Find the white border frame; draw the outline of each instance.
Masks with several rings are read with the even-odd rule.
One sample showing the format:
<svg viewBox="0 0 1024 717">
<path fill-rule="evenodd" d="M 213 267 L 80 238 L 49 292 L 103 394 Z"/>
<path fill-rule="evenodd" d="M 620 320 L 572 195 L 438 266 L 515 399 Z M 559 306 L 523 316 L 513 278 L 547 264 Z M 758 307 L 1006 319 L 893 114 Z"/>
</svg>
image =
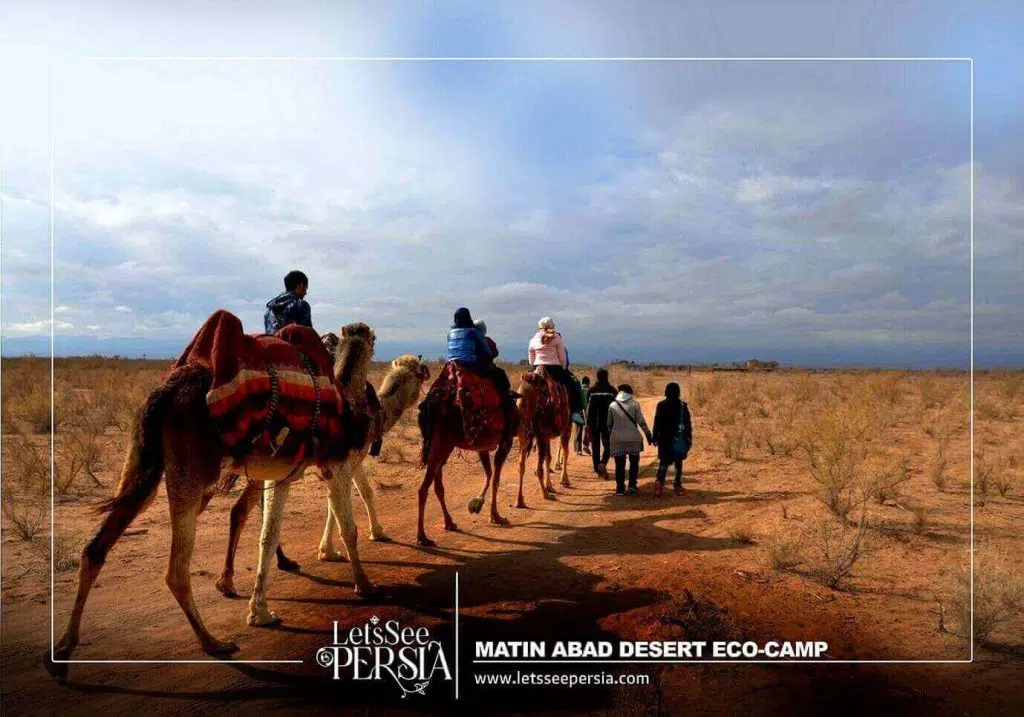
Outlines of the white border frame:
<svg viewBox="0 0 1024 717">
<path fill-rule="evenodd" d="M 62 61 L 114 61 L 235 62 L 258 61 L 314 62 L 424 63 L 484 62 L 531 63 L 540 62 L 602 63 L 761 62 L 924 62 L 966 62 L 969 67 L 970 89 L 970 346 L 970 459 L 970 563 L 971 623 L 968 660 L 872 660 L 583 660 L 473 660 L 473 664 L 763 664 L 970 664 L 974 662 L 974 395 L 974 64 L 973 57 L 930 56 L 926 57 L 660 57 L 638 56 L 601 57 L 534 57 L 512 56 L 475 57 L 455 56 L 417 57 L 401 56 L 86 56 Z M 53 125 L 53 75 L 55 60 L 50 60 L 48 77 L 48 111 L 50 262 L 50 358 L 51 430 L 50 435 L 51 503 L 50 659 L 56 664 L 301 664 L 303 660 L 263 660 L 205 659 L 185 660 L 77 659 L 55 660 L 55 572 L 53 566 L 53 553 L 55 537 L 55 501 L 54 481 L 55 459 L 54 397 L 55 337 L 55 213 L 54 209 L 55 167 Z M 456 662 L 455 699 L 458 700 L 458 572 L 456 572 L 454 617 L 456 628 Z"/>
</svg>

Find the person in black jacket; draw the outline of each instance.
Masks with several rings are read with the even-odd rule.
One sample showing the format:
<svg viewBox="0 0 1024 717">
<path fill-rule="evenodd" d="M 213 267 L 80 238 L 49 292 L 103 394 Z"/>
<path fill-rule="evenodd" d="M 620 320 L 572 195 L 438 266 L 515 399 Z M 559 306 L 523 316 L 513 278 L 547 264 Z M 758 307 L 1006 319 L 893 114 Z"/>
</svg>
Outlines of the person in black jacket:
<svg viewBox="0 0 1024 717">
<path fill-rule="evenodd" d="M 608 410 L 616 395 L 617 391 L 609 382 L 609 375 L 607 369 L 600 369 L 597 373 L 597 380 L 589 392 L 589 403 L 587 409 L 587 424 L 590 428 L 591 434 L 592 459 L 595 473 L 608 478 L 607 465 L 610 458 L 610 432 L 608 426 Z"/>
<path fill-rule="evenodd" d="M 680 399 L 680 387 L 678 383 L 670 382 L 665 387 L 665 399 L 658 403 L 652 432 L 654 444 L 658 447 L 659 466 L 656 477 L 655 494 L 661 496 L 669 464 L 675 465 L 675 474 L 674 487 L 676 495 L 682 495 L 682 462 L 686 457 L 692 441 L 692 426 L 691 417 L 687 404 Z M 682 438 L 686 452 L 677 453 L 676 440 L 678 436 Z"/>
</svg>

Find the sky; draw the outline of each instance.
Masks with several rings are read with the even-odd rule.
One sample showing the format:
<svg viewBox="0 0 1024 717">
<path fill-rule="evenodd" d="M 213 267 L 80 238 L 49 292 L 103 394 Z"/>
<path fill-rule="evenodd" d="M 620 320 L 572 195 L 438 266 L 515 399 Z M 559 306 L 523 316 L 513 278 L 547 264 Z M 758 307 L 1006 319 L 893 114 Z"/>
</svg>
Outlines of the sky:
<svg viewBox="0 0 1024 717">
<path fill-rule="evenodd" d="M 89 59 L 99 56 L 597 57 L 602 56 L 972 56 L 975 75 L 975 354 L 980 365 L 1024 365 L 1018 278 L 1024 268 L 1024 145 L 1021 101 L 1024 11 L 1012 3 L 686 2 L 674 3 L 246 3 L 126 3 L 37 3 L 0 9 L 2 220 L 2 353 L 47 352 L 50 329 L 50 131 L 53 143 L 54 328 L 58 352 L 175 356 L 214 309 L 239 314 L 248 331 L 261 331 L 263 307 L 293 267 L 309 274 L 313 324 L 322 332 L 361 320 L 375 327 L 381 358 L 405 351 L 440 356 L 453 310 L 464 305 L 485 320 L 507 359 L 520 357 L 541 316 L 554 317 L 575 361 L 740 361 L 752 357 L 803 365 L 966 366 L 970 355 L 970 64 L 966 62 L 527 62 Z"/>
</svg>

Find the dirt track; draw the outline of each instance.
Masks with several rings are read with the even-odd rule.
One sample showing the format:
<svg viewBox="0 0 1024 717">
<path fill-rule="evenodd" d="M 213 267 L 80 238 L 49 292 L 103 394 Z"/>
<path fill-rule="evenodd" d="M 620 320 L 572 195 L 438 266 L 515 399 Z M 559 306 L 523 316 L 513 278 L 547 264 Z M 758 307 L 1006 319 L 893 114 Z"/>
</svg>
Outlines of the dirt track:
<svg viewBox="0 0 1024 717">
<path fill-rule="evenodd" d="M 542 501 L 533 475 L 526 474 L 527 510 L 513 510 L 515 465 L 505 470 L 499 505 L 513 525 L 500 528 L 466 512 L 466 501 L 479 490 L 481 471 L 475 461 L 455 455 L 446 470 L 447 499 L 462 532 L 445 533 L 433 494 L 428 501 L 427 528 L 439 547 L 427 550 L 414 545 L 418 472 L 412 462 L 373 465 L 371 476 L 393 487 L 376 491 L 382 521 L 395 542 L 383 545 L 366 540 L 366 521 L 356 498 L 361 554 L 380 594 L 369 604 L 353 598 L 349 566 L 316 562 L 315 549 L 324 520 L 325 489 L 309 476 L 293 489 L 282 539 L 290 555 L 303 565 L 298 575 L 273 571 L 269 599 L 285 623 L 273 629 L 248 628 L 244 622 L 255 567 L 258 520 L 248 524 L 238 555 L 236 583 L 244 598 L 227 600 L 213 589 L 225 548 L 230 499 L 217 497 L 201 520 L 192 575 L 197 604 L 211 632 L 241 645 L 235 660 L 302 659 L 304 664 L 72 664 L 68 684 L 59 686 L 42 671 L 49 627 L 48 575 L 33 568 L 27 550 L 14 540 L 4 543 L 3 701 L 7 714 L 63 713 L 172 714 L 199 709 L 211 714 L 292 709 L 323 711 L 365 706 L 450 712 L 451 690 L 435 683 L 427 697 L 401 701 L 396 690 L 331 681 L 313 659 L 316 649 L 330 641 L 332 619 L 344 627 L 364 623 L 372 614 L 430 628 L 450 646 L 455 572 L 461 580 L 460 705 L 473 713 L 480 707 L 511 712 L 606 710 L 633 712 L 654 706 L 651 688 L 474 688 L 473 673 L 491 669 L 470 663 L 473 641 L 491 639 L 676 639 L 664 611 L 687 590 L 722 607 L 741 633 L 754 639 L 828 640 L 830 658 L 957 659 L 967 656 L 963 640 L 937 632 L 928 593 L 918 588 L 937 567 L 911 544 L 892 548 L 906 560 L 891 566 L 903 577 L 897 590 L 885 578 L 865 574 L 852 592 L 833 592 L 799 574 L 767 571 L 758 548 L 728 537 L 729 525 L 767 520 L 785 503 L 791 520 L 799 520 L 807 500 L 797 479 L 774 473 L 769 481 L 758 461 L 731 462 L 697 449 L 687 465 L 687 496 L 652 497 L 653 452 L 644 454 L 639 497 L 614 498 L 611 482 L 593 476 L 588 457 L 570 459 L 571 490 L 560 489 L 557 502 Z M 981 651 L 973 666 L 675 666 L 663 676 L 665 707 L 671 711 L 778 713 L 897 709 L 916 714 L 1009 713 L 1024 706 L 1018 685 L 1022 662 L 1010 652 Z M 76 659 L 146 659 L 205 660 L 163 580 L 169 541 L 163 489 L 156 503 L 131 526 L 147 532 L 125 538 L 114 548 L 90 598 Z M 74 598 L 74 571 L 56 576 L 56 623 L 59 636 Z M 82 504 L 58 508 L 58 526 L 88 534 L 97 521 Z M 653 399 L 645 399 L 644 410 L 653 415 Z"/>
</svg>

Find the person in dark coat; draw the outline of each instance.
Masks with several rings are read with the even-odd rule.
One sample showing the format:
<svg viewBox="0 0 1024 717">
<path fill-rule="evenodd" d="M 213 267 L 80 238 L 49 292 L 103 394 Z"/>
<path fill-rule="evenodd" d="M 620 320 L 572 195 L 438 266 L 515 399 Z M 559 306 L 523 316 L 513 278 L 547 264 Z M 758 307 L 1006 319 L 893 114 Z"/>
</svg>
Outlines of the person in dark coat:
<svg viewBox="0 0 1024 717">
<path fill-rule="evenodd" d="M 271 336 L 286 325 L 295 324 L 312 328 L 310 306 L 305 300 L 309 283 L 308 277 L 301 271 L 295 270 L 288 273 L 284 278 L 285 291 L 277 296 L 266 304 L 266 311 L 264 315 L 265 333 Z"/>
<path fill-rule="evenodd" d="M 656 477 L 655 494 L 661 496 L 669 465 L 674 465 L 675 469 L 674 487 L 676 495 L 682 495 L 682 462 L 687 456 L 689 448 L 692 444 L 692 427 L 691 416 L 687 405 L 682 399 L 679 383 L 669 382 L 665 389 L 665 399 L 658 403 L 652 432 L 653 442 L 658 448 L 659 466 Z M 681 453 L 677 451 L 677 438 L 681 438 L 685 451 Z"/>
<path fill-rule="evenodd" d="M 607 369 L 600 369 L 596 376 L 597 380 L 589 390 L 587 413 L 587 424 L 591 430 L 591 447 L 594 470 L 596 474 L 609 478 L 607 470 L 607 464 L 610 458 L 610 431 L 608 427 L 608 410 L 617 393 L 616 388 L 609 383 L 609 375 Z"/>
</svg>

